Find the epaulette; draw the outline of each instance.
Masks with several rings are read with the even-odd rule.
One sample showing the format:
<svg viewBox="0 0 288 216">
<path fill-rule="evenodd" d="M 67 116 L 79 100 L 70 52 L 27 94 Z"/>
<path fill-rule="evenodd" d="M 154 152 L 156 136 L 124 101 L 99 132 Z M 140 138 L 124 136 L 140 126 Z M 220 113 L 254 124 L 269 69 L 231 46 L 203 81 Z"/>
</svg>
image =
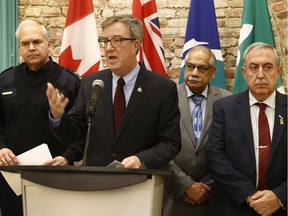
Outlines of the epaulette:
<svg viewBox="0 0 288 216">
<path fill-rule="evenodd" d="M 5 70 L 1 73 L 0 72 L 1 81 L 0 86 L 3 87 L 5 82 L 5 85 L 10 84 L 14 82 L 15 82 L 15 77 L 14 72 L 16 67 L 12 66 L 13 67 L 10 67 Z"/>
<path fill-rule="evenodd" d="M 8 68 L 1 72 L 1 74 L 2 74 L 12 69 L 14 66 L 12 66 Z"/>
<path fill-rule="evenodd" d="M 81 79 L 80 75 L 76 72 L 75 72 L 69 68 L 64 68 L 65 70 L 71 74 L 79 79 Z"/>
</svg>

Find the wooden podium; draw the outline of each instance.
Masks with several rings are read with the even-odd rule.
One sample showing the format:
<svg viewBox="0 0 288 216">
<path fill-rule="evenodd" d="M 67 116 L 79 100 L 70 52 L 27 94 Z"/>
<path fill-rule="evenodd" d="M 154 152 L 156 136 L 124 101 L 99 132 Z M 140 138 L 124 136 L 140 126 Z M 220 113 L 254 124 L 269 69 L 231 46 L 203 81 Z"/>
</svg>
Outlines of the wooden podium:
<svg viewBox="0 0 288 216">
<path fill-rule="evenodd" d="M 24 216 L 93 216 L 161 216 L 162 212 L 162 203 L 164 182 L 162 176 L 171 174 L 169 172 L 157 170 L 139 169 L 131 169 L 83 166 L 84 167 L 62 166 L 55 167 L 41 166 L 12 166 L 10 167 L 1 167 L 1 170 L 11 172 L 19 172 L 21 175 Z"/>
</svg>

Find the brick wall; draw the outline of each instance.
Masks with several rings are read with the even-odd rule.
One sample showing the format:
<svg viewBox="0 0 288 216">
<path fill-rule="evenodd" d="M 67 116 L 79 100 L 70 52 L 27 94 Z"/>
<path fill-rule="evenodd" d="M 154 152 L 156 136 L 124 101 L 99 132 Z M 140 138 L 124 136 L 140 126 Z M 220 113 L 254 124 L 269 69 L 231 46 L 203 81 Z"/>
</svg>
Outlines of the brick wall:
<svg viewBox="0 0 288 216">
<path fill-rule="evenodd" d="M 181 60 L 185 34 L 186 30 L 186 26 L 190 0 L 156 0 L 162 35 L 168 72 L 170 78 L 178 82 L 179 70 Z M 244 0 L 214 0 L 216 12 L 220 41 L 224 60 L 224 64 L 227 87 L 231 92 L 233 84 L 237 54 L 239 33 L 241 22 L 242 9 Z M 29 18 L 37 19 L 41 21 L 50 29 L 51 37 L 54 43 L 54 48 L 51 54 L 54 60 L 58 62 L 58 59 L 63 31 L 65 23 L 68 4 L 68 0 L 19 0 L 19 21 Z M 281 54 L 281 59 L 285 69 L 283 77 L 286 87 L 287 67 L 287 49 L 288 45 L 287 40 L 287 24 L 288 20 L 287 11 L 287 0 L 268 0 L 272 23 L 278 52 Z M 115 14 L 131 13 L 131 8 L 132 0 L 93 0 L 96 21 L 99 32 L 101 22 L 108 16 Z"/>
</svg>

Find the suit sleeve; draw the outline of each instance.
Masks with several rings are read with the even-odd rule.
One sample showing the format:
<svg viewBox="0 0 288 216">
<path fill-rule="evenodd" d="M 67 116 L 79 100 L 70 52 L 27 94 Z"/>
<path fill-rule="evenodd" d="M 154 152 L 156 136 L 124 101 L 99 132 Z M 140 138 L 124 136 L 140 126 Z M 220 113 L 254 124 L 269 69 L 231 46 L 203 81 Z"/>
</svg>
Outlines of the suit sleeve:
<svg viewBox="0 0 288 216">
<path fill-rule="evenodd" d="M 167 187 L 169 190 L 173 195 L 175 199 L 176 199 L 184 194 L 187 190 L 187 189 L 191 187 L 191 186 L 195 181 L 183 171 L 180 167 L 176 165 L 174 161 L 170 161 L 166 168 L 168 171 L 172 171 L 173 173 L 171 176 L 167 177 L 167 181 L 165 178 L 166 189 Z"/>
</svg>

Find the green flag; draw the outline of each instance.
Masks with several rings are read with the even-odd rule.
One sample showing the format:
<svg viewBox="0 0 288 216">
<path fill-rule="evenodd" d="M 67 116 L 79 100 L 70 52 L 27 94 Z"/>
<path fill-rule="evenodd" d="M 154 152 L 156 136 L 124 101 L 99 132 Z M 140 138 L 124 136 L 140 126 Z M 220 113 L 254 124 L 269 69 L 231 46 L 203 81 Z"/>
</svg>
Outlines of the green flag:
<svg viewBox="0 0 288 216">
<path fill-rule="evenodd" d="M 269 12 L 266 0 L 245 0 L 243 10 L 242 17 L 242 21 L 240 33 L 239 44 L 237 58 L 235 77 L 234 82 L 233 89 L 233 93 L 238 93 L 243 91 L 247 89 L 247 85 L 241 71 L 241 66 L 243 66 L 243 62 L 242 58 L 244 52 L 248 46 L 255 42 L 262 42 L 267 43 L 275 47 L 275 43 L 273 34 Z M 277 88 L 280 92 L 284 92 L 281 76 L 277 84 Z"/>
</svg>

